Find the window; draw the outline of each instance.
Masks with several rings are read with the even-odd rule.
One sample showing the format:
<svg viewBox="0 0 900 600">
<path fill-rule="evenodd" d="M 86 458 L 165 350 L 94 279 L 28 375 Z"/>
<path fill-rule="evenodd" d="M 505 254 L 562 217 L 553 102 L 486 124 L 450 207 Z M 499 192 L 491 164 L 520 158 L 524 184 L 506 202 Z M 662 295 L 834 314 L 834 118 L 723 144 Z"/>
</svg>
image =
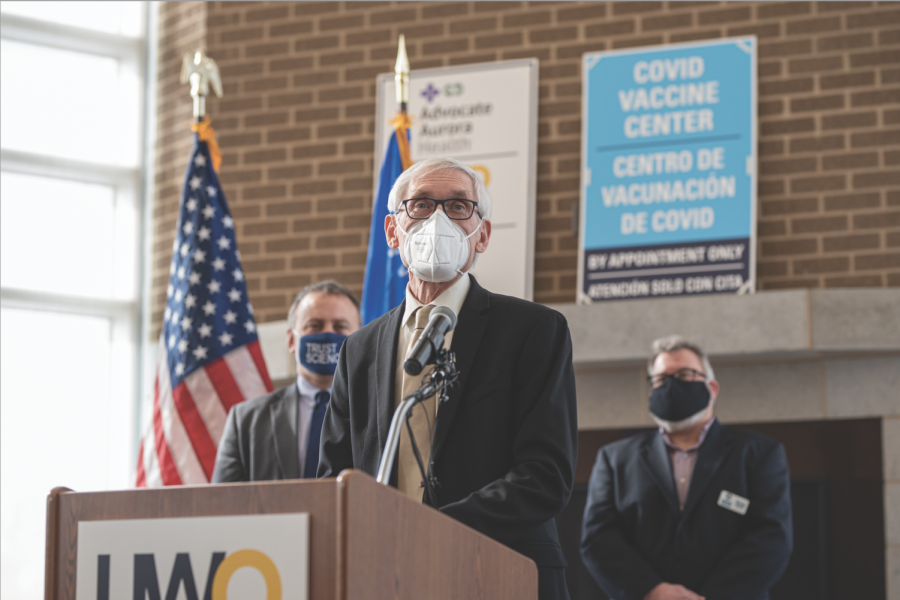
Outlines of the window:
<svg viewBox="0 0 900 600">
<path fill-rule="evenodd" d="M 146 119 L 145 71 L 151 10 L 145 2 L 0 2 L 0 259 L 0 429 L 0 521 L 1 597 L 30 600 L 43 597 L 44 573 L 45 497 L 55 485 L 85 491 L 131 487 L 135 465 L 137 380 L 144 167 L 143 144 Z"/>
</svg>

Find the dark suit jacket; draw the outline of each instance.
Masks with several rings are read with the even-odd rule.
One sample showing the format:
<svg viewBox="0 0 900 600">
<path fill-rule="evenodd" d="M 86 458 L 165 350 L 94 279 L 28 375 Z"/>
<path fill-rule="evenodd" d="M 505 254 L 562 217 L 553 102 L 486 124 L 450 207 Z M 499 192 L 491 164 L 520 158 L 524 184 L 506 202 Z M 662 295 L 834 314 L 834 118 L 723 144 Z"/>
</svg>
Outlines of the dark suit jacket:
<svg viewBox="0 0 900 600">
<path fill-rule="evenodd" d="M 219 446 L 211 483 L 296 479 L 300 478 L 300 473 L 297 426 L 300 396 L 296 383 L 264 396 L 237 404 L 230 410 Z"/>
<path fill-rule="evenodd" d="M 783 445 L 762 435 L 723 426 L 717 422 L 712 425 L 699 451 L 683 513 L 679 509 L 672 469 L 664 441 L 657 431 L 641 434 L 607 445 L 599 451 L 591 476 L 584 518 L 581 550 L 585 565 L 599 584 L 614 600 L 641 599 L 660 582 L 679 583 L 709 600 L 768 599 L 768 590 L 784 573 L 792 548 L 792 530 L 789 471 Z M 716 505 L 723 489 L 751 500 L 744 516 Z"/>
<path fill-rule="evenodd" d="M 566 506 L 572 490 L 577 446 L 576 402 L 571 341 L 565 317 L 545 306 L 485 291 L 473 278 L 450 347 L 456 353 L 459 381 L 437 413 L 432 454 L 434 472 L 441 486 L 437 489 L 438 510 L 532 558 L 540 568 L 567 566 L 559 545 L 554 518 Z M 394 410 L 394 377 L 399 330 L 403 305 L 357 331 L 344 342 L 337 369 L 332 396 L 323 427 L 318 476 L 331 478 L 347 468 L 361 469 L 375 476 Z"/>
</svg>

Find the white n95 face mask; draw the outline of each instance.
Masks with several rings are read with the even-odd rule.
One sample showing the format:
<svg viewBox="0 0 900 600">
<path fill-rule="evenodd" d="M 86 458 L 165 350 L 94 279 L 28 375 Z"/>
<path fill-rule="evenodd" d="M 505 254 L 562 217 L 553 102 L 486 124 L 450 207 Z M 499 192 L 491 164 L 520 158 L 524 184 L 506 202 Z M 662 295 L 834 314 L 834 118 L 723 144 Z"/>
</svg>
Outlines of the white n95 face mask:
<svg viewBox="0 0 900 600">
<path fill-rule="evenodd" d="M 468 236 L 463 229 L 449 218 L 442 209 L 436 208 L 434 213 L 426 220 L 416 222 L 407 230 L 403 230 L 395 216 L 395 225 L 406 234 L 400 249 L 401 257 L 408 266 L 410 272 L 422 281 L 433 282 L 444 282 L 453 279 L 468 260 L 469 254 L 468 239 L 477 233 L 482 225 L 480 220 L 478 227 Z"/>
</svg>

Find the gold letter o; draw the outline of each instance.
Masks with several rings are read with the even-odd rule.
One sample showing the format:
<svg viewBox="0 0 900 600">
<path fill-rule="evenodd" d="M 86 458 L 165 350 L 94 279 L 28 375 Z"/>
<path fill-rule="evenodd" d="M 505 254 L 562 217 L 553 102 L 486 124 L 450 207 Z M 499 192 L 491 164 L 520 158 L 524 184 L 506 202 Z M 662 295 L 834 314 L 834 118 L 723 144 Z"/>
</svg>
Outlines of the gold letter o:
<svg viewBox="0 0 900 600">
<path fill-rule="evenodd" d="M 227 600 L 227 590 L 231 578 L 238 569 L 244 567 L 252 567 L 259 571 L 265 580 L 267 591 L 266 600 L 282 600 L 282 587 L 279 573 L 273 561 L 265 554 L 257 550 L 243 549 L 228 555 L 220 564 L 213 581 L 212 592 L 212 600 Z"/>
</svg>

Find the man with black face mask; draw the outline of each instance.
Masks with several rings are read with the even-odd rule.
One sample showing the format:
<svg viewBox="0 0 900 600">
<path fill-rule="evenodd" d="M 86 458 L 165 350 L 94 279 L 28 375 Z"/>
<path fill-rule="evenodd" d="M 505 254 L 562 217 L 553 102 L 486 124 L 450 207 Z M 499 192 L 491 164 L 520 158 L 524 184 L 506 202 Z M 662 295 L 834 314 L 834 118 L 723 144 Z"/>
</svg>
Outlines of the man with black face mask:
<svg viewBox="0 0 900 600">
<path fill-rule="evenodd" d="M 592 473 L 584 519 L 581 551 L 584 563 L 600 586 L 615 600 L 764 600 L 787 566 L 792 547 L 792 534 L 789 473 L 784 449 L 778 442 L 757 434 L 720 425 L 712 412 L 720 388 L 708 359 L 699 347 L 675 335 L 655 341 L 648 371 L 650 417 L 659 425 L 658 431 L 637 435 L 601 448 Z"/>
<path fill-rule="evenodd" d="M 327 280 L 308 286 L 297 295 L 288 313 L 287 346 L 295 361 L 297 376 L 296 382 L 265 396 L 235 405 L 229 414 L 218 449 L 212 483 L 309 478 L 315 478 L 319 460 L 319 448 L 323 420 L 330 400 L 335 371 L 340 350 L 345 338 L 360 328 L 359 302 L 350 290 L 335 281 Z"/>
</svg>

